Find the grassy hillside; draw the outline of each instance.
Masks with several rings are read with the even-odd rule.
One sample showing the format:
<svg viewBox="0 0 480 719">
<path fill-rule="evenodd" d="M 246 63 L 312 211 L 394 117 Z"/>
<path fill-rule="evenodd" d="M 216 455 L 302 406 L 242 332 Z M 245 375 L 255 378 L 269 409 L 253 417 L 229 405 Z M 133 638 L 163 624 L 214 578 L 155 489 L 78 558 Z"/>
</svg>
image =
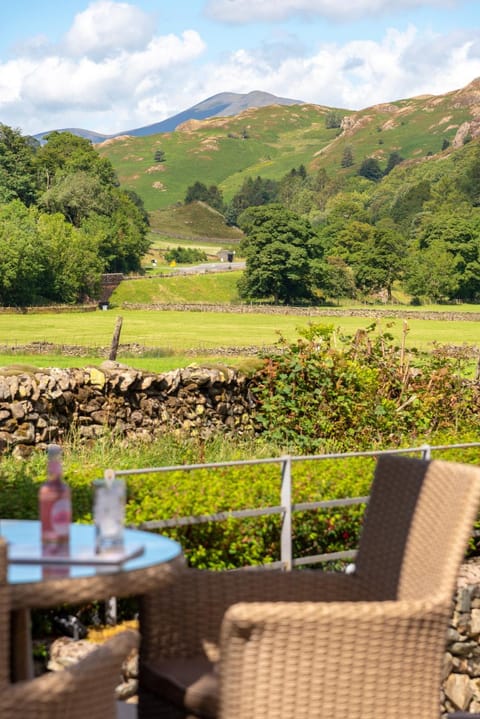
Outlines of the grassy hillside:
<svg viewBox="0 0 480 719">
<path fill-rule="evenodd" d="M 146 208 L 151 211 L 183 201 L 187 188 L 198 179 L 207 185 L 215 184 L 221 187 L 226 200 L 230 199 L 246 176 L 259 175 L 278 179 L 293 167 L 303 164 L 310 164 L 318 151 L 328 145 L 335 137 L 336 129 L 326 129 L 324 120 L 329 108 L 311 105 L 296 106 L 273 106 L 246 111 L 235 117 L 209 119 L 205 121 L 189 121 L 173 132 L 141 138 L 121 137 L 98 145 L 98 151 L 109 158 L 117 171 L 121 184 L 134 190 L 143 198 Z M 165 162 L 155 164 L 154 155 L 159 148 L 165 152 Z"/>
<path fill-rule="evenodd" d="M 219 245 L 236 245 L 244 235 L 238 228 L 228 226 L 221 214 L 203 202 L 194 202 L 187 205 L 175 205 L 162 209 L 156 210 L 150 213 L 151 230 L 155 233 L 159 233 L 164 237 L 176 239 L 193 239 L 202 240 L 208 236 L 209 242 L 218 241 Z"/>
<path fill-rule="evenodd" d="M 238 271 L 225 272 L 184 276 L 158 277 L 123 281 L 110 297 L 111 305 L 119 306 L 123 303 L 148 304 L 161 304 L 177 303 L 181 304 L 202 303 L 229 304 L 238 300 L 236 285 L 241 275 Z"/>
<path fill-rule="evenodd" d="M 226 200 L 230 200 L 247 176 L 279 179 L 292 168 L 304 164 L 310 172 L 323 168 L 330 174 L 355 175 L 363 159 L 374 155 L 384 167 L 391 152 L 397 152 L 406 159 L 414 160 L 441 153 L 444 141 L 453 142 L 460 125 L 480 116 L 480 79 L 465 88 L 440 96 L 423 96 L 370 107 L 358 112 L 335 110 L 343 120 L 342 128 L 327 129 L 325 119 L 333 109 L 315 105 L 272 106 L 248 110 L 236 116 L 187 122 L 174 132 L 140 138 L 122 137 L 98 145 L 98 151 L 111 160 L 123 185 L 135 190 L 143 198 L 148 211 L 163 209 L 183 201 L 187 188 L 197 180 L 220 186 Z M 342 155 L 347 144 L 353 148 L 354 164 L 346 169 L 341 168 Z M 159 148 L 165 152 L 165 162 L 155 164 L 154 155 Z"/>
</svg>

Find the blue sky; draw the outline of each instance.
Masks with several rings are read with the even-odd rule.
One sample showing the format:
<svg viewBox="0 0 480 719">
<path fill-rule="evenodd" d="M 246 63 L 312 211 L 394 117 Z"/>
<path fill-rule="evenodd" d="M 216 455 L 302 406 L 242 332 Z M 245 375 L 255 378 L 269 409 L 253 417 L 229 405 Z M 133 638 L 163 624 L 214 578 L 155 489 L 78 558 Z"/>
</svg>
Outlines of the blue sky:
<svg viewBox="0 0 480 719">
<path fill-rule="evenodd" d="M 457 89 L 480 77 L 480 0 L 176 0 L 61 0 L 21 0 L 3 4 L 0 28 L 0 121 L 29 133 L 65 127 L 81 127 L 109 134 L 160 121 L 216 93 L 260 90 L 321 105 L 354 109 L 421 94 L 440 94 Z"/>
</svg>

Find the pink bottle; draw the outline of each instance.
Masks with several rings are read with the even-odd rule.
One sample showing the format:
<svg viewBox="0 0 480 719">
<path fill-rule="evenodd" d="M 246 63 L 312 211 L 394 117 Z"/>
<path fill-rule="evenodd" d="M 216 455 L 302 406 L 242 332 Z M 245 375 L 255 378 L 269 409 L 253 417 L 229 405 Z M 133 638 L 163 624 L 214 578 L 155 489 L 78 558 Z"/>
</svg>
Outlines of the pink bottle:
<svg viewBox="0 0 480 719">
<path fill-rule="evenodd" d="M 39 489 L 39 510 L 41 526 L 41 537 L 43 552 L 49 554 L 68 554 L 70 525 L 72 517 L 70 487 L 63 481 L 62 458 L 62 452 L 61 447 L 55 444 L 48 445 L 47 481 Z"/>
</svg>

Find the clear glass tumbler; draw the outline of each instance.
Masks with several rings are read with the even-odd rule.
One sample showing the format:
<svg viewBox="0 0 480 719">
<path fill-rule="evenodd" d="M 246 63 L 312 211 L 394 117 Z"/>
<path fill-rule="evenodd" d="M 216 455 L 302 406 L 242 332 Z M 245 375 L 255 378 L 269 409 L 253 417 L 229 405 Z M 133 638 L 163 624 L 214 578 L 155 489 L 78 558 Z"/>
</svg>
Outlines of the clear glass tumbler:
<svg viewBox="0 0 480 719">
<path fill-rule="evenodd" d="M 115 478 L 114 470 L 105 470 L 104 478 L 93 481 L 94 493 L 94 504 L 93 513 L 95 528 L 95 550 L 97 554 L 122 551 L 124 546 L 125 507 L 126 489 L 124 480 Z"/>
</svg>

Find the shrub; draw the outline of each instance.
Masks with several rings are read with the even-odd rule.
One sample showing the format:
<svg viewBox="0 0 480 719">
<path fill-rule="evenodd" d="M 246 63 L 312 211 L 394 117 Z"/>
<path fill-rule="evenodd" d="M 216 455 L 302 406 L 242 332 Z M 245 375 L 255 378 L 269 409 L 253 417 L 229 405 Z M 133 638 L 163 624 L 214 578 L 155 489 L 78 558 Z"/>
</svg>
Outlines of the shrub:
<svg viewBox="0 0 480 719">
<path fill-rule="evenodd" d="M 206 253 L 200 250 L 193 248 L 179 247 L 165 251 L 165 259 L 169 262 L 175 262 L 181 264 L 187 264 L 199 262 L 204 262 L 208 260 Z"/>
<path fill-rule="evenodd" d="M 353 337 L 334 337 L 333 327 L 312 324 L 302 334 L 299 341 L 289 344 L 282 339 L 278 350 L 266 355 L 264 368 L 257 373 L 252 390 L 257 398 L 257 421 L 268 439 L 298 452 L 342 451 L 394 446 L 424 438 L 439 430 L 457 431 L 461 428 L 479 428 L 477 385 L 462 378 L 463 362 L 440 355 L 422 355 L 394 345 L 391 334 L 375 332 L 375 325 L 360 331 Z"/>
</svg>

